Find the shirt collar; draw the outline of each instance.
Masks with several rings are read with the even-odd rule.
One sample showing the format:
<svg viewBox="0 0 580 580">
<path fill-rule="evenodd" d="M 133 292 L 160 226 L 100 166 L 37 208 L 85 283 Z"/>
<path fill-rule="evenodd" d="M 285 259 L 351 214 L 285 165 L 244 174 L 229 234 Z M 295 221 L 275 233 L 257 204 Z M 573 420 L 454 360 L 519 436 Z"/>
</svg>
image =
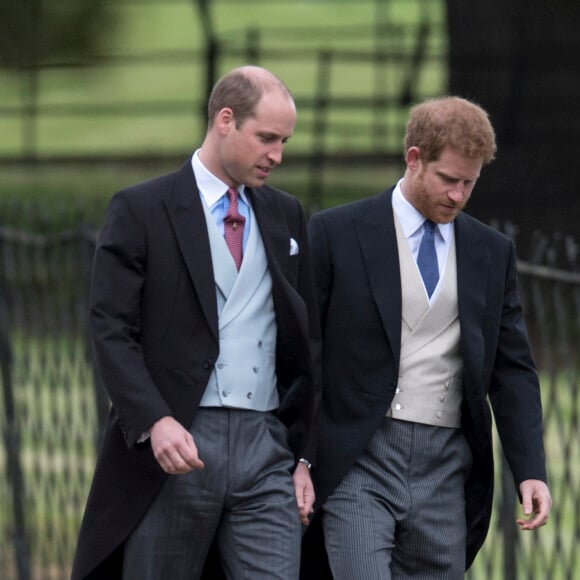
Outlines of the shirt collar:
<svg viewBox="0 0 580 580">
<path fill-rule="evenodd" d="M 225 194 L 229 186 L 218 178 L 204 166 L 199 157 L 199 148 L 193 154 L 191 163 L 195 179 L 201 196 L 208 208 L 212 208 Z M 248 203 L 243 184 L 237 187 L 243 202 Z"/>
<path fill-rule="evenodd" d="M 395 186 L 392 197 L 392 205 L 403 231 L 406 240 L 421 231 L 423 224 L 426 218 L 411 204 L 407 201 L 402 192 L 401 186 L 403 179 L 402 177 Z M 452 230 L 453 222 L 444 224 L 437 224 L 437 229 L 445 242 L 449 240 Z"/>
</svg>

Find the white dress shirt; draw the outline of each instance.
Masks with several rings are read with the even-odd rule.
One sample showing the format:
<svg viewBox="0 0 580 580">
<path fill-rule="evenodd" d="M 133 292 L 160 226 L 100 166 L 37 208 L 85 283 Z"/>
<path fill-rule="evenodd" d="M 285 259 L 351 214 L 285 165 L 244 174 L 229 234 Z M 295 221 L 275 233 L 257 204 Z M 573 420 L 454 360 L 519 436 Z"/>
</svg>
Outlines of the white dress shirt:
<svg viewBox="0 0 580 580">
<path fill-rule="evenodd" d="M 224 219 L 227 214 L 230 205 L 229 200 L 226 194 L 229 186 L 214 175 L 205 167 L 199 158 L 199 150 L 196 150 L 192 157 L 192 168 L 202 201 L 210 211 L 220 232 L 224 235 Z M 238 200 L 238 211 L 245 219 L 243 238 L 243 249 L 245 249 L 251 224 L 251 213 L 249 209 L 249 203 L 246 195 L 244 186 L 240 185 L 238 188 L 239 195 Z"/>
<path fill-rule="evenodd" d="M 392 206 L 401 226 L 403 232 L 415 261 L 417 260 L 420 244 L 424 230 L 425 217 L 407 201 L 402 192 L 401 188 L 402 178 L 397 184 L 394 189 L 392 197 Z M 437 257 L 439 272 L 439 281 L 443 278 L 445 267 L 450 246 L 453 240 L 454 234 L 453 222 L 445 224 L 437 224 L 435 230 L 435 246 Z M 432 302 L 438 292 L 439 282 L 430 299 Z"/>
</svg>

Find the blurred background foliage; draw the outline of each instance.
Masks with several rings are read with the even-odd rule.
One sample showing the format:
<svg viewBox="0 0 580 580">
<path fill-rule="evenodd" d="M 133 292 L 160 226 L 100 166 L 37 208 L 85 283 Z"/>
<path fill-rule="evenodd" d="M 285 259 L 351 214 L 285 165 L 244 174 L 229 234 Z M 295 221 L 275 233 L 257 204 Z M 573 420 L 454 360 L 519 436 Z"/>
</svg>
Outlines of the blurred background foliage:
<svg viewBox="0 0 580 580">
<path fill-rule="evenodd" d="M 0 20 L 10 33 L 3 38 L 0 73 L 0 199 L 3 222 L 29 230 L 54 232 L 79 222 L 99 223 L 105 202 L 120 187 L 178 167 L 201 142 L 205 128 L 205 106 L 211 71 L 214 77 L 249 61 L 273 69 L 293 90 L 300 112 L 295 134 L 287 147 L 283 166 L 272 175 L 271 183 L 296 194 L 307 206 L 331 205 L 380 190 L 397 177 L 401 169 L 400 145 L 411 85 L 416 97 L 440 93 L 447 83 L 445 7 L 443 0 L 360 0 L 298 0 L 274 3 L 263 1 L 129 0 L 89 3 L 71 0 L 28 0 L 21 3 L 10 0 L 2 8 L 12 12 Z M 16 28 L 30 30 L 44 28 L 48 45 L 54 46 L 35 59 L 32 50 L 43 45 L 42 40 L 19 37 Z M 419 48 L 427 55 L 419 70 L 411 60 Z M 428 23 L 430 28 L 420 33 L 417 23 Z M 79 41 L 73 41 L 76 24 Z"/>
<path fill-rule="evenodd" d="M 580 90 L 580 3 L 570 0 L 548 3 L 543 0 L 490 0 L 484 3 L 466 0 L 300 0 L 273 2 L 262 0 L 3 0 L 0 4 L 0 197 L 2 222 L 28 229 L 55 230 L 73 225 L 74 220 L 99 224 L 105 202 L 121 186 L 176 168 L 201 141 L 205 127 L 205 105 L 210 82 L 232 67 L 251 62 L 273 69 L 288 83 L 295 95 L 299 112 L 295 135 L 286 148 L 284 165 L 271 177 L 271 183 L 297 195 L 311 211 L 374 193 L 390 185 L 402 172 L 401 141 L 409 105 L 425 97 L 451 92 L 479 101 L 489 112 L 498 133 L 498 159 L 484 172 L 468 210 L 484 221 L 512 219 L 526 230 L 578 232 L 580 205 L 574 202 L 580 186 L 580 174 L 571 170 L 580 151 L 580 117 L 576 113 Z"/>
<path fill-rule="evenodd" d="M 17 0 L 3 0 L 0 4 L 0 59 L 2 66 L 11 69 L 23 69 L 47 63 L 62 62 L 87 63 L 100 51 L 114 32 L 118 19 L 102 0 Z"/>
</svg>

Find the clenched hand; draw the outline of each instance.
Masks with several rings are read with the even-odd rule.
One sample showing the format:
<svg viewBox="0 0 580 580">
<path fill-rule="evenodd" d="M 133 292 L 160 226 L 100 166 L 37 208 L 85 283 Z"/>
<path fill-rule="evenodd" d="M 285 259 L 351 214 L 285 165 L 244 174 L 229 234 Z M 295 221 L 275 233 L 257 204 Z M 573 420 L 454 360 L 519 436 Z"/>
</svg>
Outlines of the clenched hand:
<svg viewBox="0 0 580 580">
<path fill-rule="evenodd" d="M 154 456 L 161 467 L 167 474 L 183 474 L 195 469 L 203 469 L 204 463 L 199 459 L 198 451 L 192 436 L 180 423 L 170 416 L 166 416 L 157 421 L 151 429 L 151 443 Z"/>
</svg>

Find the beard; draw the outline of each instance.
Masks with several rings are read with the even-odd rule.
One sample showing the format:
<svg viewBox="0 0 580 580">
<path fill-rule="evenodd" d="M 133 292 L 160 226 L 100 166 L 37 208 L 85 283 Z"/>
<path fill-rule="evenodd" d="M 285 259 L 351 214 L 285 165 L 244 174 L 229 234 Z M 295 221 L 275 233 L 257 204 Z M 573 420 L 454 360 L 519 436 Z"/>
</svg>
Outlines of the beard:
<svg viewBox="0 0 580 580">
<path fill-rule="evenodd" d="M 422 170 L 416 177 L 411 184 L 412 197 L 414 201 L 413 205 L 422 215 L 436 223 L 450 223 L 463 210 L 467 203 L 467 199 L 463 202 L 452 202 L 446 197 L 444 203 L 438 202 L 439 196 L 429 192 L 425 180 L 425 176 Z M 447 208 L 447 212 L 442 208 Z"/>
</svg>

